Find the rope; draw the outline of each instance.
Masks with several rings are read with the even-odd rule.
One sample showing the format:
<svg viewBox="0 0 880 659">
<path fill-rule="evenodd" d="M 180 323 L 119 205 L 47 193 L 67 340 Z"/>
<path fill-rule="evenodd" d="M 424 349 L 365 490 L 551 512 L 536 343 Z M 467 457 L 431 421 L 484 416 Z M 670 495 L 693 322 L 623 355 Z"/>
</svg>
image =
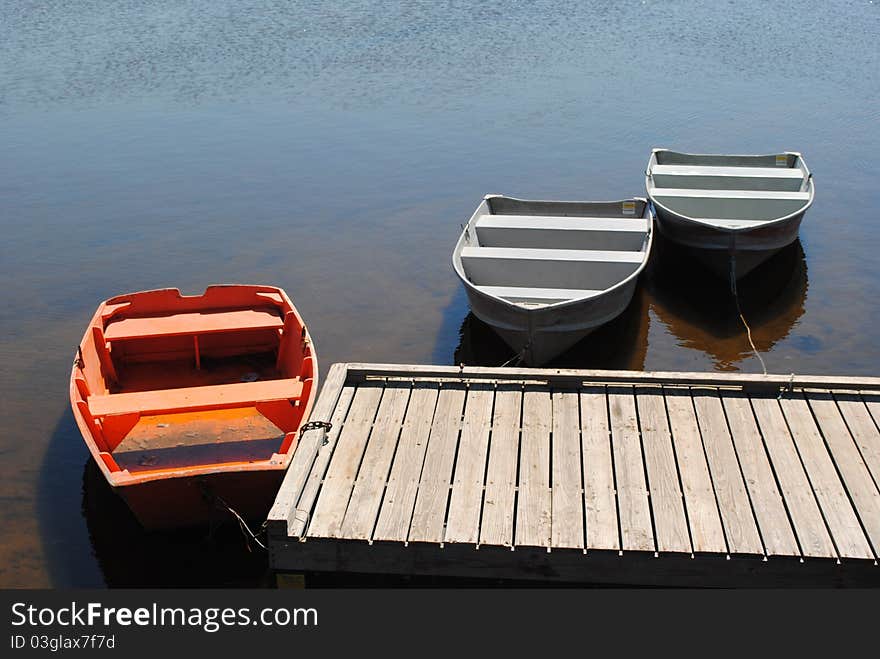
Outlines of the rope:
<svg viewBox="0 0 880 659">
<path fill-rule="evenodd" d="M 247 523 L 238 512 L 233 509 L 224 499 L 212 491 L 205 481 L 199 481 L 199 486 L 203 496 L 206 500 L 213 503 L 218 509 L 225 510 L 231 514 L 237 521 L 244 537 L 246 546 L 248 551 L 252 551 L 251 546 L 251 540 L 264 550 L 267 549 L 266 545 L 262 542 L 256 533 L 254 533 Z M 266 522 L 264 522 L 257 533 L 263 534 L 266 526 Z"/>
<path fill-rule="evenodd" d="M 267 550 L 267 547 L 251 529 L 245 520 L 230 506 L 220 497 L 217 495 L 216 499 L 227 511 L 235 517 L 244 536 L 247 549 L 251 552 L 251 547 L 248 535 L 262 550 Z M 265 531 L 265 521 L 258 532 L 261 534 Z"/>
<path fill-rule="evenodd" d="M 524 358 L 526 353 L 530 347 L 532 342 L 531 338 L 525 345 L 520 352 L 512 357 L 504 363 L 499 366 L 502 367 L 506 367 L 516 360 L 515 366 L 519 366 Z"/>
<path fill-rule="evenodd" d="M 746 330 L 749 343 L 754 354 L 760 363 L 764 375 L 768 374 L 766 365 L 753 340 L 750 327 L 745 318 L 741 308 L 737 290 L 736 279 L 735 249 L 732 238 L 730 252 L 730 278 L 731 292 L 734 299 L 737 312 L 742 323 Z"/>
</svg>

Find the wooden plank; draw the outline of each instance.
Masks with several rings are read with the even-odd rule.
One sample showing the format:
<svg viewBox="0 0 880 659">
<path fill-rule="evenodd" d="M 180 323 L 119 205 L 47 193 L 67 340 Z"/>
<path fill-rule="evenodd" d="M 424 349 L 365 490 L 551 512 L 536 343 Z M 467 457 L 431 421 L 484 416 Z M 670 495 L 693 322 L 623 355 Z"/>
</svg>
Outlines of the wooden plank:
<svg viewBox="0 0 880 659">
<path fill-rule="evenodd" d="M 694 552 L 728 552 L 717 503 L 689 390 L 685 389 L 664 387 L 664 394 L 673 442 L 682 485 Z"/>
<path fill-rule="evenodd" d="M 692 552 L 683 500 L 662 391 L 659 387 L 636 387 L 635 391 L 644 452 L 658 552 Z"/>
<path fill-rule="evenodd" d="M 341 529 L 341 536 L 352 539 L 370 539 L 376 520 L 400 434 L 412 387 L 409 383 L 389 382 L 386 386 L 364 454 Z"/>
<path fill-rule="evenodd" d="M 776 480 L 753 413 L 749 398 L 741 392 L 724 392 L 721 397 L 734 444 L 767 555 L 772 556 L 801 556 L 782 498 L 776 484 Z"/>
<path fill-rule="evenodd" d="M 795 393 L 779 401 L 801 458 L 840 556 L 850 558 L 872 558 L 873 554 L 861 528 L 855 512 L 850 504 L 846 491 L 838 476 L 834 465 L 802 393 Z"/>
<path fill-rule="evenodd" d="M 222 408 L 252 406 L 256 402 L 273 400 L 296 399 L 302 397 L 303 383 L 299 378 L 284 379 L 165 389 L 89 396 L 87 400 L 90 412 L 97 417 L 116 414 L 139 413 L 143 415 L 186 411 L 220 409 Z"/>
<path fill-rule="evenodd" d="M 470 387 L 468 392 L 451 493 L 445 540 L 451 543 L 462 542 L 477 544 L 479 537 L 479 527 L 487 456 L 488 452 L 494 394 L 494 386 L 483 383 L 478 383 Z"/>
<path fill-rule="evenodd" d="M 616 496 L 615 491 L 610 428 L 607 409 L 607 400 L 605 388 L 600 386 L 584 387 L 580 392 L 581 430 L 583 461 L 584 502 L 586 514 L 586 536 L 588 549 L 613 550 L 620 550 Z"/>
<path fill-rule="evenodd" d="M 292 537 L 301 537 L 310 519 L 313 507 L 334 451 L 356 390 L 354 386 L 346 386 L 342 390 L 337 401 L 336 407 L 330 419 L 331 428 L 319 441 L 318 452 L 303 488 L 301 497 L 292 508 L 288 525 L 288 534 Z M 297 448 L 297 453 L 302 447 L 303 438 Z M 306 433 L 324 433 L 319 430 Z"/>
<path fill-rule="evenodd" d="M 836 552 L 808 477 L 804 469 L 779 404 L 775 397 L 752 397 L 751 404 L 773 467 L 803 555 L 807 557 L 838 556 Z"/>
<path fill-rule="evenodd" d="M 880 413 L 880 397 L 870 396 L 864 394 L 860 397 L 852 394 L 844 394 L 837 392 L 835 397 L 839 407 L 854 438 L 865 463 L 872 475 L 875 484 L 880 485 L 880 431 L 872 418 L 868 405 L 875 404 Z"/>
<path fill-rule="evenodd" d="M 428 383 L 416 383 L 413 388 L 396 453 L 373 537 L 374 540 L 388 540 L 407 541 L 415 501 L 439 392 L 438 386 Z"/>
<path fill-rule="evenodd" d="M 880 390 L 880 377 L 859 377 L 816 375 L 770 375 L 738 373 L 644 372 L 620 370 L 599 370 L 510 368 L 467 366 L 462 368 L 450 366 L 352 363 L 347 365 L 350 377 L 363 379 L 369 376 L 391 376 L 462 379 L 467 378 L 505 381 L 522 380 L 533 382 L 576 384 L 585 382 L 600 383 L 731 386 L 751 386 L 773 388 L 799 387 L 862 390 Z"/>
<path fill-rule="evenodd" d="M 703 442 L 730 553 L 739 554 L 765 554 L 747 491 L 719 397 L 716 390 L 695 388 L 691 391 Z"/>
<path fill-rule="evenodd" d="M 608 392 L 614 462 L 620 520 L 620 528 L 623 550 L 651 551 L 655 550 L 645 471 L 643 460 L 633 387 L 609 387 Z"/>
<path fill-rule="evenodd" d="M 317 500 L 306 534 L 315 537 L 338 537 L 349 501 L 354 482 L 384 388 L 384 383 L 366 383 L 357 387 L 344 425 Z"/>
<path fill-rule="evenodd" d="M 880 543 L 880 495 L 855 442 L 831 394 L 826 392 L 807 392 L 806 397 L 847 491 L 876 557 Z"/>
<path fill-rule="evenodd" d="M 552 469 L 551 492 L 551 545 L 555 548 L 584 548 L 584 521 L 580 426 L 578 393 L 569 391 L 557 391 L 552 393 Z"/>
<path fill-rule="evenodd" d="M 164 336 L 173 336 L 249 330 L 261 330 L 282 329 L 283 321 L 276 310 L 260 309 L 243 309 L 231 311 L 204 311 L 188 313 L 178 313 L 168 316 L 136 317 L 110 321 L 105 331 L 106 341 Z"/>
<path fill-rule="evenodd" d="M 518 489 L 515 542 L 519 546 L 549 546 L 551 538 L 550 446 L 550 438 L 552 407 L 550 392 L 542 387 L 526 387 L 523 396 L 522 429 L 520 449 L 519 490 Z"/>
<path fill-rule="evenodd" d="M 444 384 L 440 391 L 421 476 L 409 534 L 409 542 L 442 542 L 443 538 L 449 492 L 458 440 L 461 427 L 462 413 L 466 396 L 466 389 L 464 385 L 452 384 Z"/>
<path fill-rule="evenodd" d="M 871 394 L 863 393 L 862 397 L 877 427 L 880 428 L 880 395 L 872 393 Z"/>
<path fill-rule="evenodd" d="M 520 434 L 520 426 L 522 402 L 522 387 L 514 384 L 500 384 L 496 391 L 482 516 L 480 530 L 480 544 L 512 546 Z"/>
<path fill-rule="evenodd" d="M 313 429 L 301 434 L 294 454 L 268 518 L 269 524 L 295 525 L 296 506 L 301 497 L 307 479 L 325 438 L 324 429 Z M 337 403 L 345 381 L 347 371 L 343 364 L 334 364 L 330 368 L 314 407 L 310 419 L 327 421 L 338 407 Z M 310 511 L 313 501 L 308 501 L 306 508 Z M 341 422 L 333 427 L 338 432 Z"/>
</svg>

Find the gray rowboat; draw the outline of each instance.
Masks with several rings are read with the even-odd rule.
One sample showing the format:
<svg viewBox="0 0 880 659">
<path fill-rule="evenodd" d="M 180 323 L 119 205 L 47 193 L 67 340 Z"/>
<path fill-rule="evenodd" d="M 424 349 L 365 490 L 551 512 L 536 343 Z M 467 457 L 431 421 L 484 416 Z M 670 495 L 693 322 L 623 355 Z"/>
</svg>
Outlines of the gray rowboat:
<svg viewBox="0 0 880 659">
<path fill-rule="evenodd" d="M 473 313 L 492 328 L 520 357 L 523 363 L 534 366 L 546 363 L 582 339 L 595 329 L 620 315 L 630 302 L 640 273 L 646 265 L 651 250 L 653 217 L 646 198 L 607 202 L 530 201 L 490 194 L 481 202 L 463 230 L 453 253 L 453 267 L 465 287 Z"/>
<path fill-rule="evenodd" d="M 796 239 L 803 216 L 815 197 L 812 177 L 801 155 L 795 152 L 766 155 L 701 155 L 676 152 L 665 149 L 653 149 L 646 172 L 646 189 L 654 208 L 661 233 L 675 242 L 695 249 L 695 255 L 719 276 L 728 279 L 732 272 L 737 280 Z"/>
</svg>

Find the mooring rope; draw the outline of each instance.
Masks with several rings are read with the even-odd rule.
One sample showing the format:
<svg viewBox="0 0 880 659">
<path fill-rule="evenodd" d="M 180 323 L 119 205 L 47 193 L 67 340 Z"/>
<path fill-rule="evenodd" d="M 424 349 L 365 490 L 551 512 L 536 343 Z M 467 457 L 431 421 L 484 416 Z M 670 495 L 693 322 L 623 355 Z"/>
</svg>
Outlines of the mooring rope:
<svg viewBox="0 0 880 659">
<path fill-rule="evenodd" d="M 218 509 L 227 511 L 235 518 L 238 523 L 245 540 L 245 544 L 248 550 L 251 551 L 251 540 L 264 550 L 268 549 L 265 545 L 258 536 L 263 534 L 266 526 L 266 522 L 259 528 L 258 534 L 254 532 L 240 514 L 227 503 L 223 498 L 218 495 L 203 481 L 199 481 L 199 486 L 203 496 L 207 500 L 213 503 Z"/>
<path fill-rule="evenodd" d="M 519 366 L 522 362 L 524 358 L 526 353 L 529 349 L 531 345 L 532 341 L 530 338 L 529 340 L 522 349 L 521 351 L 499 366 L 502 367 L 506 367 L 516 360 L 515 366 Z"/>
<path fill-rule="evenodd" d="M 746 330 L 749 343 L 754 354 L 760 362 L 764 376 L 768 374 L 766 365 L 754 342 L 749 324 L 747 322 L 741 309 L 737 288 L 736 279 L 736 269 L 735 246 L 732 238 L 730 252 L 730 280 L 731 292 L 734 299 L 737 312 L 742 323 Z"/>
<path fill-rule="evenodd" d="M 220 497 L 216 495 L 216 500 L 231 514 L 235 517 L 238 522 L 240 528 L 245 539 L 245 544 L 250 552 L 251 548 L 248 536 L 260 547 L 266 551 L 266 546 L 252 530 L 242 516 L 230 506 Z M 258 532 L 261 534 L 265 531 L 265 522 Z"/>
</svg>

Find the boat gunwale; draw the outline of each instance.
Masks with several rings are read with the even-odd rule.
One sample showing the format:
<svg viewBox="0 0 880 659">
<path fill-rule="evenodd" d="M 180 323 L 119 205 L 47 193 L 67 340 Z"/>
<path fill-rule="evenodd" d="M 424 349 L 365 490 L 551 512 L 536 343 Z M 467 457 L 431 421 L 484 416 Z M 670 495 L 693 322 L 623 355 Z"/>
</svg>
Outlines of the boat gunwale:
<svg viewBox="0 0 880 659">
<path fill-rule="evenodd" d="M 599 299 L 624 287 L 636 279 L 647 266 L 650 256 L 654 238 L 654 223 L 655 217 L 650 200 L 644 197 L 633 197 L 624 199 L 603 201 L 591 200 L 546 200 L 524 199 L 497 194 L 484 195 L 483 200 L 465 225 L 454 248 L 452 261 L 454 270 L 468 291 L 472 292 L 514 311 L 535 314 L 551 310 L 563 310 L 567 307 L 577 305 L 589 300 Z M 492 198 L 502 198 L 520 202 L 533 203 L 588 204 L 620 204 L 630 201 L 643 202 L 646 206 L 640 219 L 647 220 L 646 236 L 648 241 L 640 252 L 644 255 L 637 268 L 622 280 L 594 295 L 584 296 L 531 308 L 510 301 L 483 291 L 465 275 L 461 260 L 462 242 L 468 229 L 479 212 L 481 206 Z M 508 214 L 497 214 L 489 212 L 489 215 L 503 216 Z M 615 219 L 615 215 L 608 219 Z"/>
<path fill-rule="evenodd" d="M 680 220 L 711 229 L 721 233 L 736 234 L 742 234 L 760 231 L 778 224 L 782 224 L 804 214 L 814 202 L 815 196 L 815 186 L 812 175 L 800 152 L 790 151 L 766 154 L 714 154 L 682 152 L 664 148 L 652 148 L 645 174 L 645 188 L 651 205 L 673 215 Z M 709 156 L 736 157 L 768 157 L 780 155 L 792 155 L 798 158 L 803 168 L 803 179 L 807 185 L 809 197 L 805 203 L 794 212 L 779 217 L 766 220 L 759 220 L 761 224 L 738 228 L 728 227 L 722 227 L 712 223 L 705 218 L 697 218 L 683 214 L 658 201 L 652 193 L 652 189 L 656 188 L 652 181 L 652 167 L 656 162 L 656 155 L 659 151 L 677 155 L 698 157 Z"/>
<path fill-rule="evenodd" d="M 105 319 L 102 313 L 110 306 L 124 302 L 133 296 L 173 290 L 182 299 L 203 297 L 211 288 L 247 288 L 256 293 L 271 293 L 279 295 L 282 301 L 296 315 L 309 340 L 312 364 L 312 383 L 307 400 L 300 399 L 303 410 L 300 427 L 309 419 L 313 405 L 317 397 L 319 366 L 316 351 L 309 331 L 298 310 L 286 292 L 281 287 L 259 284 L 217 284 L 206 287 L 205 292 L 195 295 L 183 295 L 178 288 L 149 289 L 114 296 L 101 302 L 89 322 L 74 357 L 69 384 L 69 394 L 73 415 L 81 435 L 92 457 L 111 487 L 123 487 L 164 480 L 183 479 L 226 473 L 284 471 L 288 468 L 295 451 L 295 444 L 284 453 L 274 453 L 267 459 L 244 462 L 213 463 L 193 466 L 140 471 L 133 473 L 127 469 L 111 470 L 102 457 L 103 453 L 113 457 L 113 451 L 102 452 L 96 441 L 89 425 L 76 404 L 79 393 L 76 383 L 80 347 L 86 340 L 94 326 L 101 326 L 123 309 L 116 309 Z M 301 434 L 298 427 L 296 435 Z"/>
</svg>

